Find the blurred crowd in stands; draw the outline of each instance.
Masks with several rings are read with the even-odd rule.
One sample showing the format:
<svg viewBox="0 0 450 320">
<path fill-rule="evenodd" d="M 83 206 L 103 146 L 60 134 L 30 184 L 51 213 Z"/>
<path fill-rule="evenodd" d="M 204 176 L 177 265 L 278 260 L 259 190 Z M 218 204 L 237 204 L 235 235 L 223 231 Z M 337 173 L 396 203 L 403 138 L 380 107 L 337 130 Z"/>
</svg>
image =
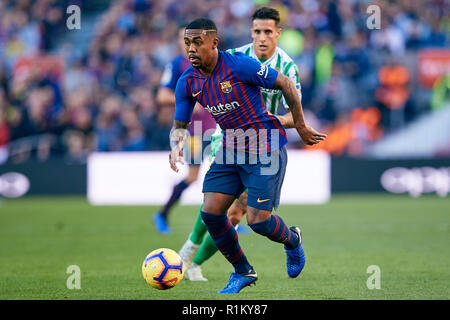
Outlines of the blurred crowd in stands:
<svg viewBox="0 0 450 320">
<path fill-rule="evenodd" d="M 173 118 L 173 106 L 158 105 L 155 100 L 164 66 L 179 53 L 177 34 L 179 27 L 196 18 L 206 16 L 215 21 L 219 29 L 220 49 L 237 47 L 250 42 L 251 16 L 256 7 L 267 5 L 280 10 L 283 32 L 278 44 L 289 53 L 299 67 L 303 94 L 303 105 L 309 124 L 330 134 L 329 140 L 320 147 L 336 155 L 347 154 L 357 155 L 363 153 L 364 145 L 381 138 L 386 132 L 397 130 L 424 112 L 439 108 L 448 98 L 448 77 L 440 78 L 427 86 L 418 80 L 418 57 L 421 51 L 428 48 L 448 50 L 450 24 L 449 3 L 444 0 L 415 1 L 311 0 L 164 0 L 114 0 L 98 17 L 98 23 L 87 26 L 83 24 L 87 0 L 71 1 L 47 0 L 0 1 L 0 161 L 9 155 L 17 161 L 24 160 L 32 154 L 44 159 L 51 153 L 60 153 L 75 161 L 83 161 L 90 151 L 137 151 L 170 149 L 168 137 Z M 82 55 L 69 51 L 53 52 L 70 32 L 87 32 L 90 26 L 93 37 Z M 81 7 L 81 30 L 68 30 L 66 26 L 66 8 L 73 3 Z M 369 29 L 367 8 L 371 3 L 380 7 L 380 29 Z M 441 93 L 444 82 L 444 96 L 433 99 L 433 91 L 438 84 Z M 289 147 L 301 147 L 301 143 L 294 138 Z"/>
</svg>

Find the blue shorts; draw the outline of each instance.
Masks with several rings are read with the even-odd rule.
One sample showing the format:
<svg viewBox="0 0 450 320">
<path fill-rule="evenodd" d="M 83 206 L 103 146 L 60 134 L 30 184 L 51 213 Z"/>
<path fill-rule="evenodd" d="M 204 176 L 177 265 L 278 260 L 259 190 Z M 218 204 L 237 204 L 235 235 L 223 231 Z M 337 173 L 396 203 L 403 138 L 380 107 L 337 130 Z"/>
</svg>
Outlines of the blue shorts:
<svg viewBox="0 0 450 320">
<path fill-rule="evenodd" d="M 220 153 L 217 154 L 205 176 L 203 186 L 203 193 L 210 192 L 215 192 L 234 195 L 237 199 L 246 188 L 248 189 L 248 196 L 247 205 L 258 209 L 271 211 L 277 209 L 279 204 L 282 184 L 284 179 L 287 162 L 287 153 L 284 147 L 269 154 L 265 160 L 258 159 L 254 165 L 249 163 L 247 154 L 244 165 L 240 162 L 236 162 L 236 156 L 234 156 L 234 161 L 227 162 L 221 157 Z"/>
</svg>

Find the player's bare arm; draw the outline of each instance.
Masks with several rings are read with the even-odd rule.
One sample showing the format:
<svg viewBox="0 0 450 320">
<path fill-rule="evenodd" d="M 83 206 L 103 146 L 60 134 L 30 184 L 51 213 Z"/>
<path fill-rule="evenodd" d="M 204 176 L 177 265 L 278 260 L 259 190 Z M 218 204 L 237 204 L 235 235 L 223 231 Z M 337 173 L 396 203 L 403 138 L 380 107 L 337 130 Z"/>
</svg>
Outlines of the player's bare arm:
<svg viewBox="0 0 450 320">
<path fill-rule="evenodd" d="M 283 115 L 277 115 L 273 114 L 271 115 L 273 115 L 278 118 L 278 119 L 284 128 L 289 129 L 289 128 L 293 128 L 295 127 L 294 120 L 292 116 L 292 114 L 290 111 Z M 269 113 L 271 114 L 270 112 Z"/>
<path fill-rule="evenodd" d="M 288 77 L 279 73 L 274 85 L 274 89 L 278 89 L 282 91 L 284 97 L 290 109 L 294 124 L 294 126 L 305 144 L 312 145 L 316 144 L 324 140 L 327 136 L 326 134 L 320 133 L 308 126 L 305 122 L 304 118 L 302 105 L 295 86 L 294 82 Z"/>
<path fill-rule="evenodd" d="M 169 160 L 170 166 L 173 171 L 178 172 L 179 170 L 177 166 L 177 162 L 178 163 L 184 164 L 183 157 L 183 149 L 188 137 L 188 133 L 187 129 L 190 123 L 191 122 L 186 122 L 174 120 L 173 127 L 170 134 L 171 151 L 169 154 Z"/>
</svg>

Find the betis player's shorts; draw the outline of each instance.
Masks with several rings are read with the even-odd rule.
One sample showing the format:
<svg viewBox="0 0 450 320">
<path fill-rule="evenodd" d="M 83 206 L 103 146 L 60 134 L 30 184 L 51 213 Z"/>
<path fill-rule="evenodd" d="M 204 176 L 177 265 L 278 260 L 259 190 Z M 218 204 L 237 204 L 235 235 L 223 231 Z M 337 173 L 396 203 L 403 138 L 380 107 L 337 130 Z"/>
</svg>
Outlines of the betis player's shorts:
<svg viewBox="0 0 450 320">
<path fill-rule="evenodd" d="M 203 186 L 203 193 L 210 192 L 215 192 L 234 195 L 237 197 L 247 188 L 248 196 L 247 205 L 258 209 L 271 211 L 277 209 L 279 204 L 281 188 L 283 183 L 287 162 L 287 153 L 285 147 L 273 152 L 267 156 L 266 160 L 270 159 L 270 161 L 266 161 L 258 159 L 255 164 L 249 163 L 248 154 L 246 154 L 244 163 L 236 161 L 237 155 L 235 154 L 233 159 L 227 163 L 226 159 L 222 152 L 217 152 L 213 161 L 205 176 Z"/>
</svg>

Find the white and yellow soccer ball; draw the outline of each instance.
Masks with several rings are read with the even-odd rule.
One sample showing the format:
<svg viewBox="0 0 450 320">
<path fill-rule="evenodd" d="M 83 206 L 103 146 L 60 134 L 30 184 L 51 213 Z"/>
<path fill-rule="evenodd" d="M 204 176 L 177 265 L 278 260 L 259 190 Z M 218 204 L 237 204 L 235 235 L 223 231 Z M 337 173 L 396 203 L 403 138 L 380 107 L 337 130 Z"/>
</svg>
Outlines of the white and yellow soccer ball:
<svg viewBox="0 0 450 320">
<path fill-rule="evenodd" d="M 185 271 L 185 266 L 181 257 L 174 250 L 166 248 L 161 248 L 153 251 L 148 254 L 145 259 L 142 266 L 142 273 L 147 284 L 154 288 L 161 290 L 169 289 L 177 285 L 183 279 Z"/>
</svg>

